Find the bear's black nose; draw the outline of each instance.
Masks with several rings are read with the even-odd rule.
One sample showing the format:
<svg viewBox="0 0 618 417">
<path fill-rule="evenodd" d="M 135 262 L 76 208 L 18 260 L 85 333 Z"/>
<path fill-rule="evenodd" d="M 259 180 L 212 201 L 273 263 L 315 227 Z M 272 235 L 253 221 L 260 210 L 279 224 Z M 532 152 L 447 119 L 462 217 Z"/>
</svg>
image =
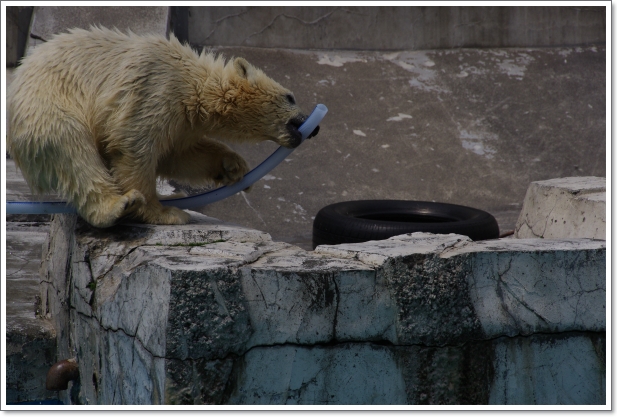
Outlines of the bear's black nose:
<svg viewBox="0 0 618 417">
<path fill-rule="evenodd" d="M 294 117 L 295 118 L 290 119 L 288 123 L 293 127 L 297 129 L 302 125 L 307 118 L 308 117 L 302 114 L 300 114 Z"/>
<path fill-rule="evenodd" d="M 292 138 L 289 142 L 289 147 L 295 147 L 299 145 L 302 135 L 298 132 L 298 128 L 305 122 L 308 116 L 301 114 L 289 120 L 287 126 L 289 131 Z M 319 131 L 319 126 L 317 126 L 308 137 L 309 138 L 316 136 Z"/>
<path fill-rule="evenodd" d="M 307 117 L 301 114 L 289 120 L 286 127 L 289 134 L 289 138 L 287 144 L 283 145 L 289 148 L 294 148 L 301 144 L 302 136 L 298 129 L 303 123 Z"/>
</svg>

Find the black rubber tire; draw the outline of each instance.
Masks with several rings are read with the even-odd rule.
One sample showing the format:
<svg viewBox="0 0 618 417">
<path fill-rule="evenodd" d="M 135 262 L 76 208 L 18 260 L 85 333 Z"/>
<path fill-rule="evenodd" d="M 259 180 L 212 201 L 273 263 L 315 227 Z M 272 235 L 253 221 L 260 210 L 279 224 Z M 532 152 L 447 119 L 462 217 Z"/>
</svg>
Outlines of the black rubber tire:
<svg viewBox="0 0 618 417">
<path fill-rule="evenodd" d="M 332 245 L 344 243 L 357 243 L 372 240 L 381 240 L 406 233 L 421 232 L 444 234 L 454 233 L 468 236 L 474 241 L 499 238 L 499 228 L 495 218 L 487 212 L 469 207 L 451 204 L 420 201 L 386 200 L 361 200 L 336 203 L 323 208 L 317 213 L 313 225 L 313 248 L 319 245 Z"/>
</svg>

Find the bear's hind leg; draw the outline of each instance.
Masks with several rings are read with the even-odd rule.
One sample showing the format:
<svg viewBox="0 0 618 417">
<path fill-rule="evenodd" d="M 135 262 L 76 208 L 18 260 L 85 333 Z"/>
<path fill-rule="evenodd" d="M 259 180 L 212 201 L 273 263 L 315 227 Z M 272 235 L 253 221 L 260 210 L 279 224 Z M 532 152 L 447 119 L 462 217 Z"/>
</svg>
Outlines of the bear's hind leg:
<svg viewBox="0 0 618 417">
<path fill-rule="evenodd" d="M 186 185 L 201 186 L 214 183 L 218 185 L 230 185 L 240 181 L 249 170 L 246 161 L 237 153 L 224 144 L 208 138 L 202 138 L 191 146 L 181 151 L 175 151 L 161 161 L 157 169 L 157 174 L 164 178 L 173 179 Z"/>
<path fill-rule="evenodd" d="M 21 133 L 11 137 L 10 144 L 11 153 L 29 185 L 35 192 L 40 193 L 56 191 L 77 209 L 78 214 L 93 226 L 104 228 L 114 225 L 120 218 L 132 213 L 146 201 L 138 190 L 130 190 L 123 195 L 100 157 L 90 134 L 81 124 L 65 116 L 53 115 L 55 119 L 64 121 L 34 136 L 32 131 L 26 128 L 28 120 L 17 119 L 19 126 L 11 130 Z"/>
</svg>

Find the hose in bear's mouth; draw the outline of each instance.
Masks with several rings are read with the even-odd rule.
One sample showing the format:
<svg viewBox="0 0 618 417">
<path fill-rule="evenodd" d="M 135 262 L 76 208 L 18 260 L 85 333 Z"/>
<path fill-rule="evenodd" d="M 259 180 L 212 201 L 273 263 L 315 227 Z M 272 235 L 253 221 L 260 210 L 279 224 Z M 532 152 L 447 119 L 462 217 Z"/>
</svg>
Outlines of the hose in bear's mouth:
<svg viewBox="0 0 618 417">
<path fill-rule="evenodd" d="M 200 194 L 181 198 L 161 200 L 161 204 L 168 206 L 173 206 L 183 209 L 199 208 L 221 200 L 237 193 L 251 186 L 282 162 L 294 149 L 280 147 L 259 165 L 244 176 L 239 182 Z M 44 214 L 67 213 L 76 213 L 75 208 L 65 202 L 24 202 L 6 201 L 6 214 Z M 298 129 L 302 136 L 302 142 L 311 135 L 328 111 L 327 107 L 322 104 L 318 104 L 308 118 Z"/>
</svg>

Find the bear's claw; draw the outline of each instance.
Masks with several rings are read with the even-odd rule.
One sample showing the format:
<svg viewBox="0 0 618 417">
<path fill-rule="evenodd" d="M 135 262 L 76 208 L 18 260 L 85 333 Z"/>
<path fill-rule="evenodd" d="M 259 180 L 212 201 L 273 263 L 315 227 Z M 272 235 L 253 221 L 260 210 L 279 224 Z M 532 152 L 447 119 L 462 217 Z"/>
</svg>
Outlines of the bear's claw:
<svg viewBox="0 0 618 417">
<path fill-rule="evenodd" d="M 133 211 L 136 208 L 142 205 L 145 205 L 146 203 L 145 197 L 139 191 L 135 190 L 131 190 L 123 195 L 123 197 L 121 201 L 125 199 L 124 205 L 124 210 L 123 208 L 124 213 Z"/>
</svg>

